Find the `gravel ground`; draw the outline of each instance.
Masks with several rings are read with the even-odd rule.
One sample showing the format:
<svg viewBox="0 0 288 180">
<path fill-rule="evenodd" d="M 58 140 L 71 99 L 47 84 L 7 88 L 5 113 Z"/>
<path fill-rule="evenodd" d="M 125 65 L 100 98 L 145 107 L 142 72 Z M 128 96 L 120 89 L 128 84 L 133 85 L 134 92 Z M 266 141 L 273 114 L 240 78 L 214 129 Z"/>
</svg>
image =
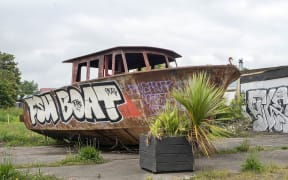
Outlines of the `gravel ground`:
<svg viewBox="0 0 288 180">
<path fill-rule="evenodd" d="M 57 167 L 41 167 L 40 170 L 45 174 L 53 174 L 59 177 L 71 180 L 114 179 L 120 180 L 135 179 L 145 179 L 150 176 L 154 179 L 174 179 L 179 177 L 183 178 L 192 176 L 193 172 L 153 174 L 147 171 L 143 170 L 139 167 L 139 155 L 136 153 L 132 154 L 126 153 L 108 152 L 101 153 L 105 159 L 109 160 L 107 163 L 95 165 L 81 165 Z M 39 147 L 16 147 L 10 148 L 4 147 L 0 147 L 1 160 L 10 159 L 15 164 L 45 163 L 54 162 L 65 158 L 68 153 L 70 153 L 70 149 L 65 147 L 57 146 L 43 146 Z M 246 138 L 251 146 L 274 147 L 288 147 L 288 134 L 280 134 L 272 135 L 262 134 L 260 135 L 254 135 L 253 137 L 245 138 L 232 138 L 217 140 L 214 143 L 218 149 L 230 149 L 241 144 Z M 198 158 L 195 160 L 196 166 L 196 171 L 199 170 L 225 169 L 233 171 L 240 171 L 242 165 L 249 153 L 238 153 L 236 154 L 218 154 L 210 158 Z M 258 152 L 259 157 L 264 164 L 272 163 L 282 165 L 288 165 L 288 150 L 282 150 L 279 148 L 278 150 Z M 30 168 L 29 172 L 38 172 L 40 168 Z"/>
</svg>

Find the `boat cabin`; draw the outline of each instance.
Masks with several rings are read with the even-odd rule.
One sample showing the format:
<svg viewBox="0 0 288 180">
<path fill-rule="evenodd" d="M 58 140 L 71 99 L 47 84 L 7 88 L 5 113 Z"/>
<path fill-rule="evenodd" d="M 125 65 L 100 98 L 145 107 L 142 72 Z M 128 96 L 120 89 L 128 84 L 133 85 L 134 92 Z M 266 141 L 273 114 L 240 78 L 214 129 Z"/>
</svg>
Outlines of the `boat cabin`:
<svg viewBox="0 0 288 180">
<path fill-rule="evenodd" d="M 173 51 L 165 49 L 152 47 L 140 46 L 122 46 L 120 47 L 116 47 L 104 50 L 90 54 L 78 57 L 63 61 L 65 63 L 72 63 L 72 84 L 77 82 L 93 80 L 94 79 L 117 75 L 130 73 L 142 71 L 149 71 L 155 69 L 160 69 L 173 67 L 177 66 L 176 59 L 182 56 Z"/>
</svg>

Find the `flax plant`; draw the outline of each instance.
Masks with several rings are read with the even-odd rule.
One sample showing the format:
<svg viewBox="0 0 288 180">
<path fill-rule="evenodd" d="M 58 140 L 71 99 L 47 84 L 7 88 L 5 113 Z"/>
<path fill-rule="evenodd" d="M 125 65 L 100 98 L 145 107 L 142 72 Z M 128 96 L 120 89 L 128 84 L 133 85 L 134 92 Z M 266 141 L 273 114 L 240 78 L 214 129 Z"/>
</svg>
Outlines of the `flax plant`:
<svg viewBox="0 0 288 180">
<path fill-rule="evenodd" d="M 187 81 L 182 89 L 173 90 L 172 94 L 178 103 L 185 107 L 186 111 L 185 110 L 188 125 L 187 132 L 187 138 L 193 149 L 193 152 L 199 152 L 209 157 L 216 152 L 216 147 L 211 143 L 212 138 L 217 136 L 226 137 L 231 135 L 228 131 L 218 126 L 217 126 L 215 122 L 223 120 L 227 120 L 223 114 L 227 114 L 228 110 L 227 106 L 225 106 L 225 100 L 223 97 L 225 90 L 216 86 L 215 84 L 211 83 L 210 77 L 205 73 L 198 73 L 200 74 L 195 74 Z"/>
</svg>

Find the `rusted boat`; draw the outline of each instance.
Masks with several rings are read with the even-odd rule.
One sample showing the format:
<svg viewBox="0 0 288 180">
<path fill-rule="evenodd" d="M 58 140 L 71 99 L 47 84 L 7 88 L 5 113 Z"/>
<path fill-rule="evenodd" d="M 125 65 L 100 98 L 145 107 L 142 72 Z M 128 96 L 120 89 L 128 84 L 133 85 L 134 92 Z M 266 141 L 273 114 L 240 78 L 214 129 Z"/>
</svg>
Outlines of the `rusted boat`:
<svg viewBox="0 0 288 180">
<path fill-rule="evenodd" d="M 139 46 L 129 47 L 116 47 L 90 54 L 63 61 L 65 63 L 72 63 L 72 84 L 52 91 L 32 96 L 23 100 L 24 104 L 24 113 L 21 117 L 21 121 L 23 121 L 28 129 L 55 138 L 61 138 L 76 139 L 91 138 L 96 139 L 99 144 L 113 145 L 117 142 L 127 145 L 134 145 L 138 144 L 139 135 L 148 131 L 149 123 L 153 117 L 159 113 L 167 100 L 171 98 L 169 91 L 174 88 L 181 88 L 186 80 L 194 73 L 205 71 L 210 75 L 213 82 L 219 86 L 226 88 L 230 83 L 238 78 L 240 74 L 237 68 L 232 65 L 213 65 L 182 67 L 177 67 L 176 58 L 182 57 L 174 51 L 160 48 Z"/>
</svg>

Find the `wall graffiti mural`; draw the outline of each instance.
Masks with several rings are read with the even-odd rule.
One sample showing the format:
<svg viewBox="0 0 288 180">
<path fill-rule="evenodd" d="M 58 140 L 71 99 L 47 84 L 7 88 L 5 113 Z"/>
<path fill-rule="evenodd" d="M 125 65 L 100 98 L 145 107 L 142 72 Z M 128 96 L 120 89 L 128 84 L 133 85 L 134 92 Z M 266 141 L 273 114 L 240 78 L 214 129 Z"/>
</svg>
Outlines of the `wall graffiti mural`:
<svg viewBox="0 0 288 180">
<path fill-rule="evenodd" d="M 166 81 L 154 81 L 144 82 L 133 84 L 128 84 L 126 87 L 127 94 L 133 96 L 137 96 L 142 99 L 143 102 L 145 106 L 149 111 L 149 113 L 146 113 L 152 116 L 158 114 L 164 107 L 167 100 L 172 99 L 169 95 L 169 91 L 170 91 L 172 87 L 177 88 L 181 86 L 182 85 L 182 81 L 180 81 L 176 83 L 172 81 L 168 80 L 164 80 Z"/>
<path fill-rule="evenodd" d="M 30 119 L 33 126 L 34 126 L 38 123 L 43 124 L 52 122 L 55 124 L 60 120 L 63 122 L 67 123 L 74 117 L 78 121 L 85 121 L 93 123 L 99 121 L 104 121 L 117 122 L 123 119 L 121 114 L 118 109 L 118 106 L 125 103 L 122 92 L 118 86 L 114 81 L 109 82 L 105 82 L 88 84 L 84 84 L 80 85 L 80 89 L 75 87 L 71 86 L 65 89 L 60 89 L 53 92 L 33 96 L 24 100 L 28 107 L 30 115 Z"/>
<path fill-rule="evenodd" d="M 248 90 L 246 93 L 247 111 L 253 120 L 253 129 L 256 131 L 274 131 L 288 133 L 288 87 L 282 87 L 264 89 Z"/>
</svg>

